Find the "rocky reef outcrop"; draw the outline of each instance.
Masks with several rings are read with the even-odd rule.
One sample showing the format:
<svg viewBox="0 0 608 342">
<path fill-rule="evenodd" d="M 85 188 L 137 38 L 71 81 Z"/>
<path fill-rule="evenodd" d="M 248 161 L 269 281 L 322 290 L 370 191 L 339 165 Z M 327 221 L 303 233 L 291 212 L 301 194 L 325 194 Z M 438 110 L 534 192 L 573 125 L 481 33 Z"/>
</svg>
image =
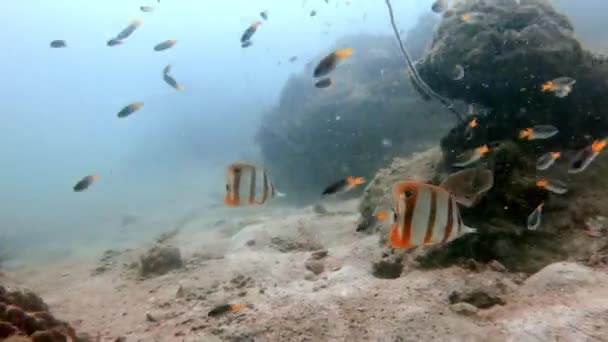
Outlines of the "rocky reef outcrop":
<svg viewBox="0 0 608 342">
<path fill-rule="evenodd" d="M 403 60 L 392 36 L 357 35 L 342 38 L 335 43 L 333 48 L 352 47 L 354 54 L 330 75 L 334 82 L 330 88 L 318 89 L 313 86 L 313 69 L 322 56 L 311 61 L 301 73 L 290 78 L 284 88 L 278 106 L 265 115 L 257 135 L 265 165 L 271 172 L 277 186 L 286 193 L 297 193 L 294 199 L 306 202 L 318 198 L 323 188 L 340 178 L 351 175 L 371 177 L 377 169 L 395 157 L 423 149 L 438 140 L 454 122 L 453 115 L 437 103 L 425 102 L 411 85 Z M 434 16 L 424 16 L 417 27 L 408 34 L 407 44 L 412 46 L 412 55 L 420 55 L 430 39 L 436 20 Z"/>
<path fill-rule="evenodd" d="M 5 341 L 55 342 L 64 341 L 81 341 L 77 337 L 74 329 L 67 323 L 57 319 L 49 312 L 49 308 L 39 296 L 30 291 L 25 291 L 14 289 L 10 289 L 0 286 L 0 340 Z"/>
</svg>

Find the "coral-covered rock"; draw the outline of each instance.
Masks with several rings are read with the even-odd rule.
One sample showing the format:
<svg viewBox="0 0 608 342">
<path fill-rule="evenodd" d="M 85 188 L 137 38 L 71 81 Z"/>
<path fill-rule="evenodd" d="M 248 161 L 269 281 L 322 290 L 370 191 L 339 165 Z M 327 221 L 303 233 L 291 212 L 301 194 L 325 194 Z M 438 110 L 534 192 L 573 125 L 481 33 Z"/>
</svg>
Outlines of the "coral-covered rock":
<svg viewBox="0 0 608 342">
<path fill-rule="evenodd" d="M 76 342 L 76 335 L 74 330 L 68 323 L 58 320 L 48 311 L 48 307 L 40 297 L 31 291 L 27 290 L 7 289 L 0 285 L 0 339 L 3 341 L 54 342 L 61 342 L 71 340 Z"/>
<path fill-rule="evenodd" d="M 162 275 L 172 270 L 181 268 L 183 264 L 180 251 L 178 248 L 173 246 L 157 245 L 140 257 L 141 269 L 141 273 L 144 277 L 156 275 Z"/>
</svg>

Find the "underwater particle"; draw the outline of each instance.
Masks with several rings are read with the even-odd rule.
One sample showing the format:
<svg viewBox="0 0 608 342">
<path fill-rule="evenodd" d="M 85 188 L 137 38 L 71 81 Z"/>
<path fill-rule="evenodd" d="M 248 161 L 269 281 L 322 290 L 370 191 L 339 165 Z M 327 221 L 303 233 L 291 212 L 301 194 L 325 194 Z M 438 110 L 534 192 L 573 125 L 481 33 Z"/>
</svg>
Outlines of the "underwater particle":
<svg viewBox="0 0 608 342">
<path fill-rule="evenodd" d="M 555 162 L 555 161 L 561 157 L 561 153 L 559 152 L 547 152 L 538 158 L 537 161 L 536 166 L 537 170 L 546 170 L 552 166 Z"/>
<path fill-rule="evenodd" d="M 330 87 L 333 83 L 333 81 L 329 78 L 322 78 L 322 79 L 315 81 L 314 85 L 318 88 L 326 88 Z"/>
<path fill-rule="evenodd" d="M 250 40 L 261 24 L 261 22 L 259 21 L 255 21 L 257 22 L 252 23 L 244 32 L 242 35 L 240 40 L 241 44 L 242 44 Z"/>
<path fill-rule="evenodd" d="M 473 167 L 452 173 L 441 183 L 440 187 L 447 190 L 453 195 L 456 202 L 466 207 L 473 207 L 482 197 L 482 196 L 492 188 L 494 184 L 494 175 L 492 171 L 482 167 Z"/>
<path fill-rule="evenodd" d="M 140 10 L 143 12 L 148 13 L 150 13 L 154 11 L 154 6 L 140 6 Z"/>
<path fill-rule="evenodd" d="M 268 15 L 267 11 L 264 11 L 260 12 L 260 17 L 264 19 L 264 20 L 268 20 Z"/>
<path fill-rule="evenodd" d="M 436 0 L 432 5 L 431 7 L 432 11 L 436 13 L 440 13 L 446 10 L 448 5 L 448 1 L 446 0 Z"/>
<path fill-rule="evenodd" d="M 310 13 L 310 17 L 312 17 L 316 16 L 317 12 L 314 10 L 313 9 Z"/>
<path fill-rule="evenodd" d="M 381 142 L 382 146 L 383 146 L 387 148 L 392 147 L 392 141 L 390 139 L 386 138 L 383 138 Z"/>
<path fill-rule="evenodd" d="M 557 181 L 550 181 L 546 179 L 542 178 L 539 178 L 536 182 L 537 186 L 555 194 L 561 195 L 566 193 L 568 190 L 566 186 L 562 183 Z"/>
<path fill-rule="evenodd" d="M 461 154 L 457 156 L 457 160 L 461 160 L 458 162 L 453 164 L 454 167 L 465 167 L 470 165 L 478 161 L 486 154 L 490 151 L 488 145 L 483 145 L 474 149 L 466 151 Z"/>
<path fill-rule="evenodd" d="M 464 23 L 471 24 L 477 24 L 481 22 L 485 19 L 485 15 L 483 13 L 479 12 L 467 12 L 469 13 L 462 14 L 460 18 Z"/>
<path fill-rule="evenodd" d="M 559 133 L 559 130 L 555 127 L 551 125 L 538 125 L 528 128 L 522 129 L 519 133 L 519 138 L 526 140 L 537 140 L 548 139 L 554 136 Z"/>
<path fill-rule="evenodd" d="M 586 170 L 588 166 L 592 163 L 602 150 L 606 147 L 607 141 L 605 140 L 595 140 L 591 145 L 587 147 L 582 150 L 577 154 L 572 162 L 570 167 L 567 173 L 574 174 L 580 173 Z"/>
<path fill-rule="evenodd" d="M 171 65 L 167 65 L 163 70 L 163 80 L 168 84 L 175 89 L 179 91 L 183 91 L 184 87 L 178 84 L 176 80 L 170 75 L 169 74 L 171 70 Z"/>
<path fill-rule="evenodd" d="M 462 65 L 458 64 L 454 66 L 450 73 L 450 78 L 455 81 L 459 81 L 463 79 L 465 74 L 464 68 Z"/>
<path fill-rule="evenodd" d="M 253 42 L 251 41 L 244 41 L 246 42 L 242 42 L 241 45 L 242 48 L 246 48 L 251 46 L 252 44 L 253 46 Z M 279 64 L 280 66 L 280 61 Z"/>
<path fill-rule="evenodd" d="M 341 116 L 339 115 L 338 114 L 335 118 L 336 121 L 340 121 L 341 120 Z"/>
<path fill-rule="evenodd" d="M 366 183 L 363 177 L 358 177 L 348 176 L 346 178 L 333 183 L 327 187 L 325 189 L 322 194 L 325 195 L 330 195 L 338 193 L 342 193 L 350 191 L 359 185 Z"/>
<path fill-rule="evenodd" d="M 89 188 L 94 182 L 100 178 L 100 176 L 96 175 L 87 175 L 79 181 L 74 185 L 73 190 L 75 192 L 81 192 Z"/>
<path fill-rule="evenodd" d="M 576 82 L 576 80 L 570 77 L 561 77 L 554 79 L 545 83 L 541 87 L 541 92 L 553 92 L 556 97 L 563 98 L 567 96 L 573 90 L 573 86 Z"/>
<path fill-rule="evenodd" d="M 166 50 L 172 47 L 176 44 L 177 41 L 175 40 L 167 40 L 165 41 L 160 43 L 154 46 L 154 51 L 161 51 Z"/>
<path fill-rule="evenodd" d="M 132 22 L 115 37 L 116 40 L 123 40 L 127 38 L 138 28 L 144 23 L 140 20 L 136 20 Z"/>
<path fill-rule="evenodd" d="M 124 118 L 132 114 L 143 107 L 144 104 L 140 102 L 137 103 L 129 104 L 119 111 L 117 115 L 118 118 Z"/>
<path fill-rule="evenodd" d="M 243 306 L 234 304 L 224 304 L 226 305 L 221 305 L 216 307 L 210 311 L 209 310 L 208 317 L 215 317 L 231 312 L 239 311 L 243 309 Z"/>
<path fill-rule="evenodd" d="M 314 69 L 313 76 L 317 78 L 324 76 L 328 74 L 336 68 L 339 62 L 351 56 L 353 52 L 352 48 L 343 48 L 331 53 L 323 58 Z"/>
<path fill-rule="evenodd" d="M 530 215 L 528 216 L 527 221 L 527 229 L 530 230 L 536 230 L 540 227 L 542 216 L 542 212 L 544 205 L 544 203 L 540 203 Z"/>
<path fill-rule="evenodd" d="M 53 48 L 63 48 L 67 47 L 67 44 L 65 40 L 53 40 L 52 42 L 51 40 L 50 47 Z"/>
<path fill-rule="evenodd" d="M 108 41 L 106 44 L 111 47 L 114 46 L 123 44 L 123 41 L 119 40 L 115 38 L 113 38 L 109 40 Z"/>
<path fill-rule="evenodd" d="M 462 221 L 456 200 L 449 191 L 440 187 L 413 181 L 402 181 L 394 185 L 392 189 L 392 201 L 393 221 L 387 245 L 393 248 L 410 248 L 418 246 L 442 243 L 451 241 L 467 233 L 475 233 L 476 229 L 467 227 Z"/>
<path fill-rule="evenodd" d="M 277 190 L 265 170 L 251 163 L 233 163 L 228 166 L 226 172 L 226 176 L 224 204 L 230 207 L 237 207 L 247 205 L 259 205 L 264 204 L 269 200 L 275 197 L 285 197 L 285 195 Z M 258 200 L 256 192 L 261 189 L 261 196 Z M 241 198 L 247 198 L 247 203 L 242 202 Z"/>
<path fill-rule="evenodd" d="M 472 119 L 467 125 L 464 132 L 465 140 L 470 140 L 472 139 L 474 134 L 474 129 L 479 126 L 478 125 L 477 119 Z"/>
</svg>

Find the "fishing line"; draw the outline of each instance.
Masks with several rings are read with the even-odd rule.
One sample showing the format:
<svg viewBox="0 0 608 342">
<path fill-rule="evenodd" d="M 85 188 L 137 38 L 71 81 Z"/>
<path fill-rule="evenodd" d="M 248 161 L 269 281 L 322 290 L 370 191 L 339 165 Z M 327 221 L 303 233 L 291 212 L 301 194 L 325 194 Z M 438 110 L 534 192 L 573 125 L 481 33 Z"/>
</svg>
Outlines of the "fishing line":
<svg viewBox="0 0 608 342">
<path fill-rule="evenodd" d="M 400 47 L 402 53 L 411 72 L 413 82 L 428 96 L 437 100 L 453 113 L 454 113 L 460 122 L 464 122 L 462 114 L 455 109 L 452 101 L 444 97 L 432 90 L 420 76 L 417 71 L 412 60 L 403 43 L 395 22 L 393 11 L 390 0 L 385 0 L 389 13 L 391 25 Z"/>
</svg>

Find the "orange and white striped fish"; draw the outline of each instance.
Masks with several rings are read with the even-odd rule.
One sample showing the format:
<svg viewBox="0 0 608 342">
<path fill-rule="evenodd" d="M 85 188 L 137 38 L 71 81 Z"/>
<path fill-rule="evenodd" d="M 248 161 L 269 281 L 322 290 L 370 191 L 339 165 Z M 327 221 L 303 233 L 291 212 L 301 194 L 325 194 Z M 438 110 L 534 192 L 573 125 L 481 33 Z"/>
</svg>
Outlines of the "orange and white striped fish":
<svg viewBox="0 0 608 342">
<path fill-rule="evenodd" d="M 233 163 L 228 166 L 226 173 L 226 191 L 224 199 L 225 205 L 235 207 L 246 205 L 252 205 L 263 204 L 275 196 L 282 197 L 286 196 L 278 191 L 277 191 L 265 170 L 256 166 L 255 164 L 247 163 Z M 257 194 L 261 194 L 260 198 Z M 242 201 L 246 198 L 246 202 Z"/>
<path fill-rule="evenodd" d="M 410 248 L 422 245 L 429 245 L 447 242 L 451 241 L 467 233 L 475 233 L 476 229 L 468 227 L 462 221 L 457 203 L 453 195 L 448 191 L 440 187 L 413 181 L 402 181 L 393 186 L 392 194 L 393 222 L 387 243 L 393 248 Z M 387 216 L 380 213 L 376 215 L 379 220 Z"/>
</svg>

